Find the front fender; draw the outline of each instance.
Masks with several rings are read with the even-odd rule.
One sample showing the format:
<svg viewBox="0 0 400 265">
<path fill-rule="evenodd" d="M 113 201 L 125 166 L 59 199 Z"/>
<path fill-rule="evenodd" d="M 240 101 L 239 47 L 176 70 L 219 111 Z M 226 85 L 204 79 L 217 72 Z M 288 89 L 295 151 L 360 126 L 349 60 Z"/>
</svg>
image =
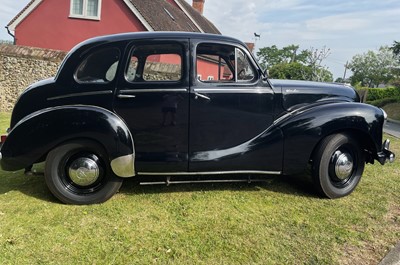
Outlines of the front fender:
<svg viewBox="0 0 400 265">
<path fill-rule="evenodd" d="M 282 129 L 284 136 L 284 166 L 283 170 L 284 174 L 293 174 L 298 173 L 305 169 L 308 163 L 314 149 L 322 139 L 331 134 L 339 132 L 350 132 L 355 133 L 362 145 L 371 149 L 371 152 L 375 153 L 381 148 L 382 140 L 382 129 L 384 121 L 383 113 L 380 109 L 370 105 L 351 102 L 345 103 L 332 103 L 321 105 L 312 106 L 306 109 L 293 112 L 283 119 L 276 125 Z"/>
<path fill-rule="evenodd" d="M 134 156 L 134 149 L 133 140 L 129 130 L 125 123 L 115 114 L 105 109 L 93 106 L 75 105 L 77 106 L 63 106 L 41 110 L 27 116 L 16 124 L 9 134 L 1 149 L 2 154 L 1 167 L 5 170 L 12 171 L 22 169 L 35 163 L 43 161 L 46 155 L 50 150 L 64 142 L 76 139 L 90 139 L 96 141 L 104 147 L 108 154 L 112 168 L 115 174 L 121 177 L 134 176 L 134 168 L 133 164 Z M 129 161 L 128 165 L 121 164 Z"/>
</svg>

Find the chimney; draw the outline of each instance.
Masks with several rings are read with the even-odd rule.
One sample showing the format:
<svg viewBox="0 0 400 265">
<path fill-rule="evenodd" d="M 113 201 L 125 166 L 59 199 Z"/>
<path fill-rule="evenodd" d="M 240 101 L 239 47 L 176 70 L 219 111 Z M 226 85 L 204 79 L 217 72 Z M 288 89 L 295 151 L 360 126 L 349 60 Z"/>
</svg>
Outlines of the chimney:
<svg viewBox="0 0 400 265">
<path fill-rule="evenodd" d="M 196 10 L 201 14 L 203 14 L 203 12 L 205 0 L 193 0 L 193 2 L 192 7 Z"/>
</svg>

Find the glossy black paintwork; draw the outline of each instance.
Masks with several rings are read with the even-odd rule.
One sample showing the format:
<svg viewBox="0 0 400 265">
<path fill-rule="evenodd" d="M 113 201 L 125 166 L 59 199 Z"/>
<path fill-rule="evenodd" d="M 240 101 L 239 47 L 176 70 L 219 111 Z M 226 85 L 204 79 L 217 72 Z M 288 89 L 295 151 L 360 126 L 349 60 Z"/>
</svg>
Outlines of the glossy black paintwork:
<svg viewBox="0 0 400 265">
<path fill-rule="evenodd" d="M 279 172 L 286 174 L 298 173 L 305 169 L 315 147 L 327 135 L 341 131 L 348 131 L 357 135 L 367 149 L 376 156 L 377 152 L 381 151 L 383 116 L 381 109 L 359 103 L 359 98 L 354 89 L 341 85 L 310 82 L 267 80 L 262 75 L 262 71 L 253 57 L 252 63 L 257 73 L 257 79 L 245 84 L 211 85 L 198 82 L 195 70 L 196 45 L 203 42 L 228 44 L 242 49 L 252 58 L 241 41 L 217 35 L 186 33 L 163 33 L 122 34 L 95 38 L 79 44 L 67 55 L 56 77 L 34 84 L 21 95 L 13 111 L 10 135 L 1 150 L 3 157 L 1 164 L 3 169 L 10 170 L 19 169 L 44 159 L 47 152 L 62 142 L 77 138 L 90 138 L 102 144 L 112 158 L 132 153 L 136 154 L 136 172 L 198 172 L 244 170 L 257 170 Z M 185 48 L 183 63 L 183 81 L 168 83 L 130 83 L 125 80 L 124 75 L 132 45 L 138 42 L 165 42 L 166 40 L 180 42 Z M 74 77 L 76 68 L 86 56 L 98 48 L 115 47 L 119 49 L 121 57 L 117 70 L 117 77 L 112 82 L 101 84 L 79 84 Z M 173 96 L 179 101 L 175 124 L 163 124 L 162 108 L 165 98 Z M 149 92 L 145 89 L 158 89 L 158 92 Z M 198 97 L 197 92 L 210 99 Z"/>
<path fill-rule="evenodd" d="M 75 139 L 90 139 L 101 143 L 107 151 L 110 161 L 117 157 L 133 153 L 132 140 L 130 133 L 126 125 L 116 115 L 109 111 L 99 107 L 78 105 L 79 106 L 63 106 L 45 109 L 34 113 L 24 118 L 15 125 L 8 137 L 1 150 L 3 157 L 1 161 L 1 165 L 4 170 L 17 170 L 38 162 L 43 161 L 47 152 L 62 143 Z"/>
</svg>

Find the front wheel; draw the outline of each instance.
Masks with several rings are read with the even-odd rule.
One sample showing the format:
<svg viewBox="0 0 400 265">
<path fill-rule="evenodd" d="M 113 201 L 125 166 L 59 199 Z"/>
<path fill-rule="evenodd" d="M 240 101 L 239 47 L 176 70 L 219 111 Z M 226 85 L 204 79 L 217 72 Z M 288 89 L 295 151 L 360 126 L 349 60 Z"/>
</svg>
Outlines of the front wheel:
<svg viewBox="0 0 400 265">
<path fill-rule="evenodd" d="M 362 150 L 358 142 L 350 136 L 346 134 L 335 134 L 329 136 L 322 140 L 313 156 L 313 160 L 312 171 L 314 183 L 317 189 L 324 195 L 329 198 L 336 198 L 343 197 L 351 193 L 355 189 L 361 178 L 365 164 L 365 158 Z"/>
<path fill-rule="evenodd" d="M 48 187 L 55 197 L 63 202 L 69 204 L 91 204 L 104 202 L 110 198 L 118 191 L 122 184 L 122 179 L 114 175 L 107 160 L 107 155 L 103 148 L 96 143 L 91 141 L 81 140 L 66 143 L 55 148 L 47 154 L 45 169 L 45 180 Z"/>
</svg>

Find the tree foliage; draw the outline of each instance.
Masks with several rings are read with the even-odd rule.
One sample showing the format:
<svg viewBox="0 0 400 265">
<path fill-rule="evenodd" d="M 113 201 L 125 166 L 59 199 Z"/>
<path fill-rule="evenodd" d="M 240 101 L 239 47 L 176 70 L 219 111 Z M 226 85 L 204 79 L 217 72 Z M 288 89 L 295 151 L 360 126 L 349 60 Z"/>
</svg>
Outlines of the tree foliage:
<svg viewBox="0 0 400 265">
<path fill-rule="evenodd" d="M 298 52 L 299 46 L 297 45 L 291 45 L 284 47 L 280 50 L 276 45 L 272 45 L 274 46 L 261 48 L 257 53 L 261 65 L 264 69 L 268 68 L 269 69 L 274 66 L 279 64 L 286 63 L 291 63 L 296 62 L 305 63 L 308 57 L 309 51 L 305 50 Z"/>
<path fill-rule="evenodd" d="M 265 69 L 269 69 L 269 75 L 271 78 L 284 79 L 309 80 L 316 81 L 327 81 L 329 82 L 333 80 L 332 73 L 321 63 L 330 55 L 330 50 L 325 47 L 321 49 L 311 48 L 307 50 L 299 50 L 299 45 L 290 45 L 279 49 L 275 44 L 274 46 L 261 48 L 257 53 L 261 66 Z"/>
<path fill-rule="evenodd" d="M 395 58 L 391 49 L 387 46 L 381 46 L 377 52 L 369 50 L 365 53 L 356 55 L 353 57 L 349 65 L 350 70 L 353 72 L 353 76 L 350 78 L 352 85 L 359 83 L 363 86 L 373 87 L 377 87 L 379 84 L 383 83 L 387 84 L 388 82 L 396 77 L 396 70 L 399 66 L 399 62 Z"/>
<path fill-rule="evenodd" d="M 400 42 L 396 41 L 394 41 L 393 46 L 389 49 L 391 49 L 394 55 L 400 63 Z"/>
</svg>

